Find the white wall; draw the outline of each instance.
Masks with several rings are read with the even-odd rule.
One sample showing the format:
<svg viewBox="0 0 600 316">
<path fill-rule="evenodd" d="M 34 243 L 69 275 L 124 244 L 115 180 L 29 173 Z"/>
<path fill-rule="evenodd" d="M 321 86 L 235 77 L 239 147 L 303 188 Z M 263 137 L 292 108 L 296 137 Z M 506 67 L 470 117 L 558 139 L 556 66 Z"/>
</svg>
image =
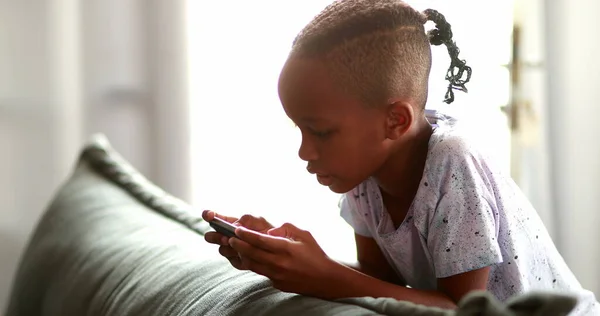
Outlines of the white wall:
<svg viewBox="0 0 600 316">
<path fill-rule="evenodd" d="M 56 171 L 56 157 L 52 152 L 57 143 L 53 133 L 57 126 L 52 116 L 54 106 L 52 100 L 50 58 L 50 40 L 48 28 L 49 19 L 47 1 L 22 1 L 0 0 L 0 311 L 3 311 L 3 301 L 8 292 L 8 287 L 23 244 L 42 209 L 60 179 Z"/>
<path fill-rule="evenodd" d="M 600 29 L 600 22 L 597 18 L 597 14 L 600 10 L 600 2 L 596 0 L 557 0 L 545 2 L 546 60 L 549 75 L 547 79 L 549 125 L 548 126 L 551 150 L 551 169 L 553 173 L 552 192 L 557 225 L 556 240 L 560 250 L 568 263 L 579 278 L 582 284 L 600 296 L 600 270 L 598 266 L 600 259 L 600 128 L 596 121 L 600 114 L 600 59 L 600 40 L 595 31 Z"/>
<path fill-rule="evenodd" d="M 82 2 L 82 58 L 84 71 L 82 76 L 85 110 L 83 131 L 85 136 L 100 131 L 106 134 L 113 146 L 144 174 L 167 190 L 185 199 L 189 198 L 189 127 L 187 93 L 187 74 L 185 38 L 185 1 L 137 0 L 97 0 Z"/>
<path fill-rule="evenodd" d="M 0 314 L 4 309 L 10 283 L 22 250 L 34 225 L 60 183 L 68 176 L 83 141 L 90 133 L 103 132 L 108 136 L 114 147 L 152 180 L 169 191 L 185 199 L 189 198 L 189 129 L 186 85 L 184 0 L 137 0 L 0 0 Z"/>
</svg>

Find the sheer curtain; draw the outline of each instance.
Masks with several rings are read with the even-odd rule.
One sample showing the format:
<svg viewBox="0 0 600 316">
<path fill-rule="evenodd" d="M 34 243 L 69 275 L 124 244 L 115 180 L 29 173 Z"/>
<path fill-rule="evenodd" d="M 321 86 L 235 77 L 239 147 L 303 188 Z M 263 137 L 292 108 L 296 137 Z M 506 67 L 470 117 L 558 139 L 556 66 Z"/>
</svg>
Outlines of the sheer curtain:
<svg viewBox="0 0 600 316">
<path fill-rule="evenodd" d="M 191 108 L 193 204 L 200 209 L 210 209 L 232 215 L 252 214 L 264 216 L 274 224 L 290 222 L 311 232 L 329 255 L 339 259 L 352 260 L 355 256 L 352 230 L 339 216 L 338 204 L 339 196 L 318 184 L 315 178 L 305 171 L 306 163 L 296 157 L 301 135 L 282 111 L 277 94 L 277 80 L 294 38 L 304 25 L 331 1 L 327 0 L 248 1 L 207 2 L 196 0 L 188 0 L 188 35 L 190 71 L 190 104 Z M 505 56 L 509 56 L 510 26 L 510 2 L 500 1 L 494 2 L 497 7 L 504 8 L 496 24 L 492 23 L 490 31 L 502 37 L 487 46 L 478 46 L 479 41 L 470 24 L 486 22 L 481 19 L 469 23 L 459 6 L 444 5 L 444 1 L 412 1 L 418 8 L 435 7 L 447 14 L 454 28 L 463 53 L 476 71 L 470 95 L 457 94 L 457 105 L 450 106 L 457 113 L 476 123 L 496 124 L 497 130 L 489 129 L 485 140 L 508 145 L 507 130 L 504 119 L 498 108 L 508 100 L 508 77 L 501 71 Z M 449 61 L 445 47 L 435 47 L 429 108 L 441 108 L 446 86 L 444 77 Z M 498 54 L 482 54 L 482 50 L 486 50 L 497 48 Z M 484 78 L 483 66 L 495 71 Z M 486 120 L 480 119 L 483 112 L 490 114 Z M 456 1 L 473 5 L 476 1 Z M 500 150 L 502 146 L 495 146 L 493 150 Z M 470 108 L 479 108 L 471 113 Z"/>
</svg>

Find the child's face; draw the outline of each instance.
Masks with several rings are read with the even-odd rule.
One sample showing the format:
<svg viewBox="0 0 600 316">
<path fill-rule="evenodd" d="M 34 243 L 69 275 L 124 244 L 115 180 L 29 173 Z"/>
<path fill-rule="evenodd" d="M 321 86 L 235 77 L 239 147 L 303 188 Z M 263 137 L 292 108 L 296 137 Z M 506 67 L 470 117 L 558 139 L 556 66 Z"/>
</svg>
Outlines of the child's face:
<svg viewBox="0 0 600 316">
<path fill-rule="evenodd" d="M 386 111 L 380 108 L 366 106 L 355 98 L 344 93 L 334 85 L 323 65 L 318 60 L 292 59 L 286 63 L 279 80 L 279 94 L 284 110 L 288 116 L 300 129 L 302 137 L 299 153 L 300 158 L 308 162 L 307 170 L 317 175 L 318 181 L 337 193 L 346 193 L 375 173 L 385 162 L 389 154 L 389 146 L 386 146 Z"/>
</svg>

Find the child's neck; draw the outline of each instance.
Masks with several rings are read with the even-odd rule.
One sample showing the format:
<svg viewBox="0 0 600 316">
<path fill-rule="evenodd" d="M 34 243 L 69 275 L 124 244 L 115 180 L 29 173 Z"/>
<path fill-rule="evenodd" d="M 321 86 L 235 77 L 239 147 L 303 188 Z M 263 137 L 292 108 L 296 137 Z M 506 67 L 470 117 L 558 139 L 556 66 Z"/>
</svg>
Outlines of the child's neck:
<svg viewBox="0 0 600 316">
<path fill-rule="evenodd" d="M 427 156 L 430 138 L 432 134 L 433 130 L 431 126 L 423 116 L 423 120 L 419 121 L 415 127 L 411 132 L 413 136 L 391 155 L 385 164 L 374 177 L 381 189 L 383 194 L 392 199 L 406 200 L 410 203 L 414 197 L 419 186 L 423 173 Z"/>
</svg>

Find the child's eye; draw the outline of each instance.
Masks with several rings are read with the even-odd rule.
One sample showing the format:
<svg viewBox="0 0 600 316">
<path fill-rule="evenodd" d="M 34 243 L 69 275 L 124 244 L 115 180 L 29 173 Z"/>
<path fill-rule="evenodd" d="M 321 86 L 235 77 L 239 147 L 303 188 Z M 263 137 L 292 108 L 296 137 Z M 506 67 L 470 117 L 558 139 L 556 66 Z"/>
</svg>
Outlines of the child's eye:
<svg viewBox="0 0 600 316">
<path fill-rule="evenodd" d="M 316 136 L 320 138 L 325 138 L 329 136 L 333 133 L 333 130 L 327 130 L 323 131 L 311 130 L 311 133 Z"/>
</svg>

